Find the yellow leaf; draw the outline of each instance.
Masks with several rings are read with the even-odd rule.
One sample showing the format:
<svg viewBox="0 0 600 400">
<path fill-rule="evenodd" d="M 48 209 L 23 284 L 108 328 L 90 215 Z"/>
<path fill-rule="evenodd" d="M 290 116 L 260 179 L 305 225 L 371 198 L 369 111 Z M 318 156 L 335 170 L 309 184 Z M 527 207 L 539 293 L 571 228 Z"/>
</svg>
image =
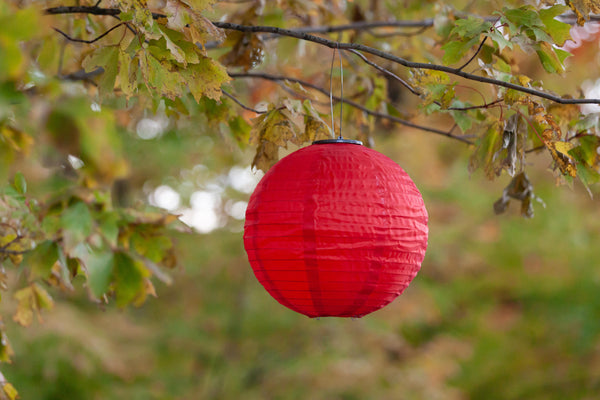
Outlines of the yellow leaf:
<svg viewBox="0 0 600 400">
<path fill-rule="evenodd" d="M 259 142 L 266 141 L 271 142 L 280 147 L 285 147 L 287 141 L 292 140 L 296 137 L 298 131 L 297 127 L 291 119 L 289 113 L 285 113 L 279 109 L 275 109 L 265 114 L 260 116 L 252 120 L 254 125 L 251 131 L 251 144 L 258 144 Z"/>
<path fill-rule="evenodd" d="M 278 152 L 279 146 L 271 142 L 263 141 L 258 147 L 254 158 L 252 164 L 252 166 L 265 172 L 279 160 Z"/>
<path fill-rule="evenodd" d="M 14 387 L 13 385 L 7 382 L 8 383 L 4 383 L 3 388 L 3 390 L 6 395 L 10 400 L 14 400 L 18 398 L 19 397 L 18 392 Z"/>
<path fill-rule="evenodd" d="M 42 309 L 52 309 L 54 305 L 54 302 L 52 298 L 49 294 L 43 287 L 36 283 L 33 283 L 32 285 L 35 297 L 36 304 L 35 304 L 38 311 Z"/>
<path fill-rule="evenodd" d="M 15 293 L 14 297 L 18 303 L 16 312 L 13 316 L 13 320 L 19 324 L 23 326 L 28 326 L 32 323 L 33 319 L 34 309 L 33 311 L 34 303 L 34 296 L 32 288 L 30 286 L 20 290 Z"/>
<path fill-rule="evenodd" d="M 573 10 L 577 17 L 577 25 L 583 26 L 586 21 L 589 20 L 589 13 L 600 13 L 600 0 L 566 0 L 567 5 Z"/>
<path fill-rule="evenodd" d="M 200 12 L 206 10 L 207 8 L 212 7 L 212 4 L 217 0 L 183 0 L 183 4 L 184 3 L 188 4 L 191 8 L 197 12 Z"/>
<path fill-rule="evenodd" d="M 18 303 L 17 306 L 17 310 L 13 316 L 13 320 L 23 326 L 29 326 L 33 321 L 34 313 L 37 317 L 39 322 L 43 322 L 40 313 L 40 309 L 51 309 L 55 303 L 45 289 L 35 282 L 33 284 L 16 292 L 14 296 Z"/>
<path fill-rule="evenodd" d="M 150 295 L 156 298 L 157 296 L 155 288 L 151 280 L 150 279 L 146 279 L 145 282 L 145 286 L 146 294 L 149 295 Z"/>
<path fill-rule="evenodd" d="M 201 57 L 198 64 L 188 65 L 188 67 L 180 72 L 183 79 L 187 84 L 192 95 L 197 102 L 204 96 L 218 101 L 221 96 L 221 85 L 230 81 L 231 79 L 228 74 L 226 69 L 222 65 L 210 58 L 206 57 Z"/>
<path fill-rule="evenodd" d="M 528 85 L 532 80 L 530 77 L 523 75 L 518 75 L 517 78 L 518 81 L 521 86 L 527 87 Z"/>
<path fill-rule="evenodd" d="M 319 118 L 316 118 L 312 116 L 306 115 L 305 118 L 305 134 L 304 134 L 308 141 L 313 141 L 318 140 L 329 139 L 332 137 L 330 128 Z"/>
<path fill-rule="evenodd" d="M 3 329 L 4 327 L 3 323 L 0 319 L 0 362 L 11 363 L 11 359 L 14 355 L 14 352 L 6 334 Z"/>
<path fill-rule="evenodd" d="M 576 177 L 577 172 L 572 156 L 567 152 L 574 147 L 572 144 L 567 142 L 553 141 L 546 141 L 545 144 L 550 152 L 553 158 L 560 170 L 563 175 L 568 175 L 572 177 Z"/>
<path fill-rule="evenodd" d="M 574 146 L 572 143 L 568 142 L 556 141 L 558 142 L 554 142 L 554 148 L 560 153 L 571 159 L 574 158 L 568 153 Z"/>
<path fill-rule="evenodd" d="M 444 72 L 440 71 L 430 70 L 420 70 L 414 74 L 413 79 L 418 85 L 423 86 L 429 84 L 450 84 L 450 78 L 448 74 Z"/>
</svg>

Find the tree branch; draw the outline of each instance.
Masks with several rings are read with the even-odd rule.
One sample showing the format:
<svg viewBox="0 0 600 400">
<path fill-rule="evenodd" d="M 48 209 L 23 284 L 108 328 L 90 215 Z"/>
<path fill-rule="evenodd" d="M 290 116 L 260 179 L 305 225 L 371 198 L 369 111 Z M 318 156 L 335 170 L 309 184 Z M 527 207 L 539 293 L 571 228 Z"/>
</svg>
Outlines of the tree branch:
<svg viewBox="0 0 600 400">
<path fill-rule="evenodd" d="M 45 13 L 50 15 L 67 14 L 87 14 L 103 16 L 118 16 L 121 14 L 121 10 L 117 8 L 103 8 L 96 6 L 61 6 L 59 7 L 54 7 L 48 8 L 44 10 Z M 152 15 L 153 19 L 166 18 L 167 15 L 153 12 Z"/>
<path fill-rule="evenodd" d="M 378 112 L 367 108 L 353 101 L 347 99 L 343 99 L 333 94 L 332 97 L 335 101 L 344 103 L 364 112 L 369 115 L 382 119 L 388 120 L 399 124 L 450 138 L 455 139 L 467 144 L 475 144 L 464 137 L 453 135 L 452 133 L 434 128 L 422 126 L 388 114 Z M 289 81 L 290 82 L 298 83 L 303 86 L 313 89 L 328 97 L 330 96 L 330 92 L 323 88 L 309 82 L 300 79 L 283 76 L 279 76 L 266 73 L 253 72 L 237 73 L 230 72 L 229 76 L 233 78 L 248 78 L 261 79 L 279 82 Z"/>
<path fill-rule="evenodd" d="M 339 42 L 316 36 L 303 32 L 303 28 L 292 30 L 269 26 L 253 26 L 243 25 L 226 22 L 214 21 L 213 25 L 222 29 L 253 33 L 270 33 L 282 36 L 286 36 L 316 43 L 333 49 L 348 50 L 354 50 L 373 55 L 399 64 L 409 68 L 442 71 L 469 80 L 512 89 L 561 104 L 600 104 L 600 99 L 575 99 L 565 98 L 538 90 L 508 82 L 465 72 L 457 68 L 428 63 L 413 62 L 386 52 L 361 44 Z M 118 16 L 121 12 L 118 8 L 102 8 L 94 6 L 72 6 L 70 7 L 55 7 L 44 10 L 48 14 L 88 13 L 86 14 Z M 421 27 L 434 23 L 429 19 L 419 21 L 368 22 L 351 24 L 353 29 L 366 26 L 370 28 L 385 26 L 391 24 L 402 25 L 408 27 Z M 324 33 L 348 29 L 350 25 L 341 25 L 337 27 L 321 27 L 319 33 Z M 167 17 L 163 14 L 151 13 L 154 19 Z M 307 27 L 312 33 L 318 27 Z M 492 17 L 492 20 L 497 20 L 497 17 Z M 568 18 L 567 14 L 563 18 Z"/>
<path fill-rule="evenodd" d="M 241 107 L 246 110 L 253 112 L 257 114 L 263 114 L 267 112 L 265 111 L 261 111 L 247 106 L 231 94 L 226 91 L 222 89 L 221 88 L 222 93 L 226 96 L 228 97 Z"/>
<path fill-rule="evenodd" d="M 126 22 L 122 22 L 118 24 L 109 29 L 94 39 L 88 40 L 79 39 L 70 37 L 69 35 L 60 30 L 56 28 L 52 28 L 68 40 L 74 42 L 82 43 L 91 44 L 101 39 L 117 28 L 123 25 L 127 25 L 127 23 Z"/>
<path fill-rule="evenodd" d="M 470 80 L 508 88 L 512 89 L 538 97 L 547 99 L 560 104 L 600 104 L 600 99 L 569 99 L 554 95 L 531 88 L 483 76 L 476 75 L 462 71 L 459 69 L 441 65 L 427 63 L 413 62 L 394 55 L 365 45 L 354 43 L 338 42 L 308 34 L 291 30 L 268 26 L 249 26 L 217 21 L 212 23 L 216 26 L 223 29 L 234 30 L 253 33 L 271 33 L 283 36 L 288 36 L 307 41 L 314 42 L 333 49 L 362 51 L 399 64 L 409 68 L 441 71 Z"/>
<path fill-rule="evenodd" d="M 77 14 L 75 13 L 98 15 L 118 16 L 121 12 L 121 10 L 117 8 L 103 8 L 96 6 L 61 6 L 55 7 L 48 8 L 44 10 L 45 13 L 50 15 L 63 14 Z"/>
<path fill-rule="evenodd" d="M 505 100 L 503 99 L 498 99 L 489 103 L 485 103 L 481 105 L 470 106 L 462 107 L 450 107 L 446 108 L 446 110 L 457 111 L 465 111 L 469 110 L 478 109 L 489 108 L 503 102 Z M 484 101 L 485 102 L 485 98 Z"/>
<path fill-rule="evenodd" d="M 377 28 L 428 28 L 433 26 L 433 18 L 428 19 L 412 21 L 399 20 L 393 21 L 364 21 L 341 25 L 331 26 L 317 26 L 298 28 L 293 29 L 293 31 L 301 33 L 331 33 L 352 30 L 367 30 Z"/>
</svg>

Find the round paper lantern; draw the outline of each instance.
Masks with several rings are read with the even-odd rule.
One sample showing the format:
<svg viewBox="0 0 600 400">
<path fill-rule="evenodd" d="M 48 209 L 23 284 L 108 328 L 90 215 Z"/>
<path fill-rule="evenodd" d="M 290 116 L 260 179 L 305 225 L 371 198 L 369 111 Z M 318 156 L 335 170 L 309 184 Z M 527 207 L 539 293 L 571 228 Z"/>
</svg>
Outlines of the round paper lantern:
<svg viewBox="0 0 600 400">
<path fill-rule="evenodd" d="M 341 139 L 318 141 L 283 158 L 268 171 L 259 183 L 248 203 L 244 233 L 244 245 L 256 277 L 273 298 L 286 307 L 310 317 L 361 317 L 385 306 L 402 293 L 419 271 L 427 247 L 428 217 L 421 194 L 405 171 L 389 158 L 354 141 Z"/>
</svg>

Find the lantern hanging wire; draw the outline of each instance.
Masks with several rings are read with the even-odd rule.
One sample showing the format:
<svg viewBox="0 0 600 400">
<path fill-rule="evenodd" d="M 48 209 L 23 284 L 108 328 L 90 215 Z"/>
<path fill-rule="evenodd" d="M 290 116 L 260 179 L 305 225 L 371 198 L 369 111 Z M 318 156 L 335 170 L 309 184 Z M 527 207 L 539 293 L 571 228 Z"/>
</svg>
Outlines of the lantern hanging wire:
<svg viewBox="0 0 600 400">
<path fill-rule="evenodd" d="M 343 108 L 343 65 L 342 54 L 339 48 L 339 42 L 337 49 L 333 47 L 333 52 L 331 65 L 330 70 L 330 100 L 331 120 L 332 138 L 336 139 L 335 138 L 334 114 L 333 105 L 333 71 L 336 53 L 336 49 L 339 53 L 341 86 L 340 95 L 340 114 L 339 131 L 339 135 L 337 139 L 341 140 L 343 139 L 342 132 Z"/>
</svg>

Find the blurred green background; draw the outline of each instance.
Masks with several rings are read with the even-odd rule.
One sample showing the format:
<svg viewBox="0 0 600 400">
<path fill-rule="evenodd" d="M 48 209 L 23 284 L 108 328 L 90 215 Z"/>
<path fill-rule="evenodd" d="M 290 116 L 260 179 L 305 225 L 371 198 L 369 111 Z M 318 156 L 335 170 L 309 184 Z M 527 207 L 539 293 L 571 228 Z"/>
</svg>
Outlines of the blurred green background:
<svg viewBox="0 0 600 400">
<path fill-rule="evenodd" d="M 535 204 L 536 217 L 527 221 L 519 215 L 519 204 L 511 204 L 506 215 L 494 216 L 492 206 L 509 180 L 508 176 L 489 183 L 481 173 L 467 173 L 468 148 L 420 133 L 406 132 L 377 140 L 375 147 L 402 165 L 421 189 L 430 215 L 429 248 L 420 273 L 403 295 L 385 308 L 359 320 L 325 318 L 315 321 L 282 307 L 266 293 L 254 277 L 243 250 L 241 222 L 231 219 L 225 226 L 206 234 L 181 234 L 176 238 L 181 267 L 174 271 L 172 286 L 157 283 L 158 299 L 150 299 L 141 307 L 118 310 L 112 303 L 102 308 L 90 303 L 82 290 L 57 302 L 54 311 L 44 314 L 44 322 L 25 329 L 5 321 L 17 357 L 3 371 L 25 399 L 518 399 L 596 399 L 600 390 L 600 221 L 599 201 L 591 198 L 578 183 L 574 188 L 555 186 L 548 155 L 534 156 L 535 164 L 526 167 L 536 191 L 547 205 Z M 147 143 L 135 158 L 154 148 L 167 153 L 169 141 L 183 144 L 167 134 Z M 242 167 L 250 164 L 251 154 L 235 151 Z M 4 315 L 9 315 L 15 304 L 3 300 Z M 230 196 L 243 199 L 249 195 L 237 193 Z"/>
</svg>

